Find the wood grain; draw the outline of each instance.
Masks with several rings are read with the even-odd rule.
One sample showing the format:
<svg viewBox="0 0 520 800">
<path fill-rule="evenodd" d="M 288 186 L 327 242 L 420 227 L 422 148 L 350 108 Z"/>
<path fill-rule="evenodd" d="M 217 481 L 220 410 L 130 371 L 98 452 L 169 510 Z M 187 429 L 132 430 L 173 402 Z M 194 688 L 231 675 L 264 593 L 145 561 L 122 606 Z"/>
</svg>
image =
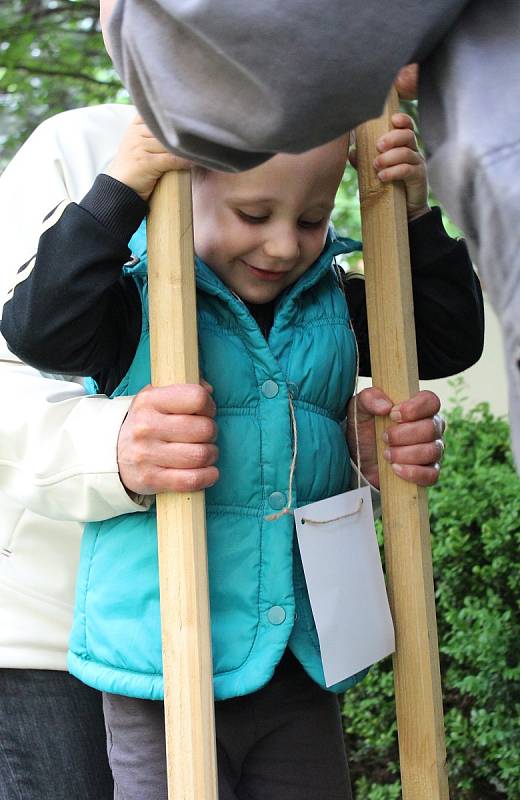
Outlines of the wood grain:
<svg viewBox="0 0 520 800">
<path fill-rule="evenodd" d="M 379 469 L 380 469 L 387 583 L 396 634 L 396 653 L 394 659 L 394 675 L 403 800 L 448 800 L 449 794 L 446 761 L 428 510 L 426 489 L 402 481 L 395 475 L 383 457 L 384 444 L 380 436 L 391 420 L 377 419 Z M 382 116 L 359 127 L 356 132 L 369 334 L 373 384 L 385 391 L 395 403 L 406 399 L 419 390 L 411 281 L 405 193 L 403 184 L 383 185 L 376 176 L 372 161 L 377 156 L 376 142 L 391 126 L 391 114 L 398 110 L 397 95 L 393 91 Z"/>
<path fill-rule="evenodd" d="M 157 496 L 157 512 L 166 733 L 169 800 L 216 800 L 218 796 L 210 628 L 204 491 L 191 493 L 165 493 Z M 160 179 L 151 199 L 148 223 L 149 295 L 152 377 L 153 385 L 160 386 L 179 383 L 199 383 L 190 172 L 169 172 Z"/>
</svg>

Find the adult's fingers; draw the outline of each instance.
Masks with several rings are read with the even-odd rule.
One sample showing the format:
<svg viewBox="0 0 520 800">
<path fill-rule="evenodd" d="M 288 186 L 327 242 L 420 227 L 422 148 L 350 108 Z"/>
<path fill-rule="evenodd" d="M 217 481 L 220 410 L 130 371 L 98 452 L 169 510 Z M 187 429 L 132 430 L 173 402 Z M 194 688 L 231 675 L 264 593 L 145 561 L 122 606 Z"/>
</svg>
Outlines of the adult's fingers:
<svg viewBox="0 0 520 800">
<path fill-rule="evenodd" d="M 402 99 L 411 100 L 417 98 L 418 90 L 419 66 L 417 63 L 412 63 L 400 69 L 394 81 L 398 94 Z"/>
<path fill-rule="evenodd" d="M 433 441 L 406 446 L 396 447 L 387 447 L 384 452 L 385 459 L 390 462 L 411 465 L 417 465 L 430 466 L 441 461 L 444 450 L 443 440 L 437 439 Z"/>
<path fill-rule="evenodd" d="M 217 445 L 209 443 L 193 443 L 179 442 L 167 443 L 161 442 L 151 449 L 151 455 L 158 468 L 184 470 L 197 469 L 212 466 L 217 462 L 219 453 Z"/>
<path fill-rule="evenodd" d="M 216 405 L 208 389 L 199 384 L 175 384 L 163 387 L 146 387 L 138 393 L 134 399 L 132 406 L 137 409 L 149 407 L 163 414 L 193 414 L 211 417 L 216 415 Z"/>
<path fill-rule="evenodd" d="M 394 464 L 391 465 L 393 471 L 404 480 L 420 486 L 432 486 L 439 480 L 440 466 L 437 462 L 429 466 Z"/>
<path fill-rule="evenodd" d="M 358 422 L 362 422 L 366 421 L 374 416 L 384 416 L 389 414 L 393 406 L 391 401 L 383 391 L 376 387 L 369 387 L 359 392 L 351 401 L 351 403 L 356 402 L 357 416 Z M 350 414 L 351 418 L 353 413 L 351 410 Z"/>
<path fill-rule="evenodd" d="M 155 494 L 167 491 L 184 492 L 192 492 L 202 490 L 213 486 L 217 481 L 219 477 L 219 472 L 215 465 L 200 469 L 166 469 L 158 470 L 153 478 L 154 490 Z"/>
<path fill-rule="evenodd" d="M 395 422 L 409 422 L 424 419 L 438 414 L 440 407 L 440 401 L 437 395 L 428 390 L 422 390 L 407 400 L 395 405 L 390 412 L 390 419 Z"/>
<path fill-rule="evenodd" d="M 441 438 L 442 434 L 442 427 L 439 416 L 437 415 L 415 422 L 395 424 L 387 428 L 383 434 L 383 438 L 386 443 L 392 447 L 401 446 L 406 446 L 432 442 Z"/>
</svg>

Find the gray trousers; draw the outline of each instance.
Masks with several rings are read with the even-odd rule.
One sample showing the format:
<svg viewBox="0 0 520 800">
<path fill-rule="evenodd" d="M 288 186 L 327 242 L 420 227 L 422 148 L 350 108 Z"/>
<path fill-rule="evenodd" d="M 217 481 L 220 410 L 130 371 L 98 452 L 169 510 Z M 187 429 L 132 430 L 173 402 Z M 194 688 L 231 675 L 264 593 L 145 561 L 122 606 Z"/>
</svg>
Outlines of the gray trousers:
<svg viewBox="0 0 520 800">
<path fill-rule="evenodd" d="M 421 129 L 428 151 L 428 171 L 433 191 L 454 221 L 462 228 L 485 289 L 495 308 L 502 326 L 509 383 L 512 438 L 516 461 L 520 469 L 520 3 L 516 0 L 502 0 L 497 4 L 484 0 L 473 0 L 459 18 L 456 25 L 421 69 L 420 102 Z"/>
<path fill-rule="evenodd" d="M 349 800 L 351 793 L 338 700 L 337 696 L 318 687 L 304 672 L 291 654 L 283 659 L 270 683 L 255 694 L 215 703 L 219 792 L 219 800 Z M 166 768 L 163 703 L 104 693 L 103 698 L 109 757 L 115 784 L 114 800 L 167 800 Z"/>
</svg>

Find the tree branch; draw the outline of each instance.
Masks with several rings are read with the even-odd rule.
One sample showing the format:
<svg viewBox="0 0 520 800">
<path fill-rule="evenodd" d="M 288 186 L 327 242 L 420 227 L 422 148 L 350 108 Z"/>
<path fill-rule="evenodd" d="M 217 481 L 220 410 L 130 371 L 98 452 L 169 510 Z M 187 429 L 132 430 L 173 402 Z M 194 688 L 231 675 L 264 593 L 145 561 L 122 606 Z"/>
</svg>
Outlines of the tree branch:
<svg viewBox="0 0 520 800">
<path fill-rule="evenodd" d="M 67 70 L 55 70 L 34 66 L 18 65 L 14 65 L 10 68 L 14 71 L 21 71 L 29 74 L 50 76 L 53 77 L 65 77 L 90 83 L 93 83 L 99 86 L 116 89 L 122 88 L 122 84 L 118 81 L 107 81 L 99 80 L 92 76 L 84 73 Z"/>
</svg>

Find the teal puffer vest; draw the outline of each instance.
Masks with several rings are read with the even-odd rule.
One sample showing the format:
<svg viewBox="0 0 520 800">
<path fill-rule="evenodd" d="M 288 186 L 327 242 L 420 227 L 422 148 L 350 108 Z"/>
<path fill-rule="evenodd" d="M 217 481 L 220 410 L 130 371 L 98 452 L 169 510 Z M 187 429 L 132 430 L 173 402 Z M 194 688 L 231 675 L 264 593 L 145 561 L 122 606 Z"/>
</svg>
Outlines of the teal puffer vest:
<svg viewBox="0 0 520 800">
<path fill-rule="evenodd" d="M 257 690 L 269 680 L 288 645 L 313 680 L 324 686 L 320 651 L 290 513 L 269 522 L 266 518 L 286 506 L 294 441 L 290 397 L 294 408 L 298 443 L 296 467 L 292 491 L 293 508 L 345 491 L 349 483 L 349 454 L 340 425 L 355 381 L 355 346 L 345 298 L 332 265 L 334 255 L 354 249 L 358 243 L 337 239 L 331 231 L 322 255 L 300 280 L 280 296 L 268 342 L 242 301 L 232 294 L 204 263 L 197 261 L 198 323 L 201 374 L 213 385 L 217 412 L 220 480 L 206 492 L 207 528 L 215 697 L 223 700 Z M 69 668 L 82 681 L 106 692 L 159 700 L 163 695 L 155 507 L 147 511 L 87 525 L 82 542 L 75 619 L 70 645 Z M 143 301 L 143 332 L 133 363 L 114 395 L 135 394 L 150 381 L 145 239 L 143 227 L 129 244 L 142 261 L 132 272 Z M 341 692 L 361 676 L 354 676 L 333 689 Z"/>
</svg>

